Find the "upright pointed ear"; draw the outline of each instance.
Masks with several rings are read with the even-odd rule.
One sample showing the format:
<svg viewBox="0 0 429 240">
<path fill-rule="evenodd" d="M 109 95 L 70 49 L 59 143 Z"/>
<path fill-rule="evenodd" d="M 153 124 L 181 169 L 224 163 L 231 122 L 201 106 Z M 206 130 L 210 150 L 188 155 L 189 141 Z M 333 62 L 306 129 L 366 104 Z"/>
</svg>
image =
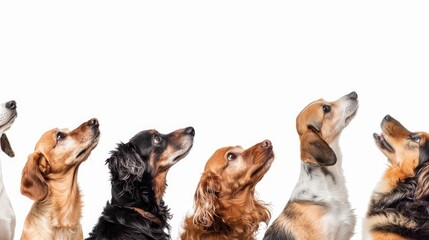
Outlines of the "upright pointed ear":
<svg viewBox="0 0 429 240">
<path fill-rule="evenodd" d="M 15 154 L 5 133 L 3 133 L 0 138 L 1 147 L 2 151 L 6 153 L 11 158 L 15 156 Z"/>
<path fill-rule="evenodd" d="M 220 192 L 221 188 L 221 180 L 219 176 L 213 173 L 204 173 L 201 178 L 194 196 L 194 200 L 195 210 L 193 220 L 193 224 L 204 227 L 210 227 L 214 222 L 215 211 L 218 206 L 218 196 Z"/>
<path fill-rule="evenodd" d="M 35 201 L 43 200 L 47 196 L 48 192 L 48 186 L 45 180 L 44 175 L 49 172 L 49 164 L 43 154 L 36 152 L 29 155 L 27 162 L 22 172 L 21 187 L 21 193 L 26 196 Z"/>
<path fill-rule="evenodd" d="M 316 130 L 310 128 L 302 134 L 300 138 L 301 144 L 301 159 L 305 162 L 312 164 L 316 164 L 320 166 L 331 166 L 335 164 L 337 160 L 337 158 L 333 150 L 329 146 L 316 132 Z"/>
</svg>

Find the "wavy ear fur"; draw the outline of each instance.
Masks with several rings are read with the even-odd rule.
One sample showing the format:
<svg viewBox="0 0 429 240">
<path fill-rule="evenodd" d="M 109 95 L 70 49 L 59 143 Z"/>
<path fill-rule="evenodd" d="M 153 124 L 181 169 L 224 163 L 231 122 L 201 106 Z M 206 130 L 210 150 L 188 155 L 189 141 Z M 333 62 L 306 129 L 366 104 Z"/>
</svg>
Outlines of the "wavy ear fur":
<svg viewBox="0 0 429 240">
<path fill-rule="evenodd" d="M 302 134 L 300 138 L 301 144 L 301 158 L 303 161 L 311 164 L 315 164 L 321 166 L 331 166 L 335 164 L 337 160 L 337 158 L 333 150 L 329 147 L 328 143 L 323 140 L 316 132 L 316 130 L 310 127 L 309 129 Z"/>
<path fill-rule="evenodd" d="M 21 193 L 26 196 L 35 201 L 39 201 L 44 199 L 48 194 L 48 186 L 45 180 L 44 175 L 49 172 L 49 164 L 43 154 L 36 152 L 29 156 L 26 164 L 22 171 L 21 188 Z"/>
<path fill-rule="evenodd" d="M 417 183 L 415 199 L 417 200 L 421 200 L 424 199 L 429 196 L 429 165 L 427 165 L 420 173 L 418 177 L 418 181 Z"/>
<path fill-rule="evenodd" d="M 201 178 L 194 196 L 195 212 L 194 211 L 193 223 L 200 226 L 206 227 L 210 227 L 214 223 L 214 219 L 215 211 L 218 206 L 218 196 L 221 189 L 221 180 L 219 176 L 213 173 L 204 173 Z"/>
</svg>

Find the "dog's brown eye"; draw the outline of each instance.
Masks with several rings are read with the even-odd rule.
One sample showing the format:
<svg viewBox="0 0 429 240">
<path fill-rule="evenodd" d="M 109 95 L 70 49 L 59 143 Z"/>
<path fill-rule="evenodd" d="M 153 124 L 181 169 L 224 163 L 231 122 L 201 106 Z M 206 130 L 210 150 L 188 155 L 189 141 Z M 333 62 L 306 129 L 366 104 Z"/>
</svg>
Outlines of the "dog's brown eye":
<svg viewBox="0 0 429 240">
<path fill-rule="evenodd" d="M 153 143 L 156 144 L 160 144 L 162 140 L 163 139 L 159 136 L 154 136 L 153 139 Z"/>
<path fill-rule="evenodd" d="M 228 161 L 230 161 L 236 159 L 237 155 L 233 153 L 228 153 L 227 156 Z"/>
<path fill-rule="evenodd" d="M 322 109 L 323 108 L 324 113 L 329 113 L 331 109 L 331 107 L 327 105 L 323 105 Z"/>
<path fill-rule="evenodd" d="M 66 134 L 62 132 L 58 132 L 56 136 L 57 141 L 59 141 L 65 138 L 66 136 Z"/>
<path fill-rule="evenodd" d="M 417 143 L 419 143 L 421 139 L 420 136 L 411 136 L 411 140 Z"/>
</svg>

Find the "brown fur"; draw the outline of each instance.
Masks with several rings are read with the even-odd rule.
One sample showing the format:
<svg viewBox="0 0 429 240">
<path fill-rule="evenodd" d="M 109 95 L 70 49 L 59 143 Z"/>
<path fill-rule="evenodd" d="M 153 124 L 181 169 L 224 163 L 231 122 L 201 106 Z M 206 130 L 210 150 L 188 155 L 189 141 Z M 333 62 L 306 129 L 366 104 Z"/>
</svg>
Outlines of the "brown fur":
<svg viewBox="0 0 429 240">
<path fill-rule="evenodd" d="M 207 162 L 204 171 L 198 185 L 194 198 L 194 213 L 185 219 L 184 231 L 181 235 L 181 240 L 253 240 L 261 222 L 269 223 L 270 213 L 264 204 L 255 198 L 255 186 L 262 178 L 268 170 L 274 157 L 271 142 L 266 140 L 246 150 L 238 146 L 234 147 L 226 147 L 218 149 Z M 231 157 L 230 153 L 237 157 Z"/>
<path fill-rule="evenodd" d="M 406 238 L 402 237 L 395 234 L 389 233 L 376 233 L 372 235 L 372 240 L 409 240 Z"/>
<path fill-rule="evenodd" d="M 83 239 L 82 228 L 80 222 L 82 205 L 80 192 L 77 181 L 78 169 L 80 165 L 97 145 L 99 136 L 98 122 L 95 118 L 84 123 L 74 130 L 70 131 L 66 129 L 53 129 L 44 133 L 36 145 L 34 153 L 30 154 L 26 164 L 22 171 L 21 188 L 21 193 L 26 196 L 35 201 L 25 221 L 21 238 L 22 240 L 31 239 L 55 240 L 60 239 Z"/>
<path fill-rule="evenodd" d="M 319 224 L 319 219 L 323 217 L 327 210 L 324 206 L 302 201 L 303 202 L 291 202 L 285 210 L 285 214 L 279 216 L 279 220 L 276 221 L 277 227 L 283 229 L 287 228 L 302 239 L 320 239 L 320 233 L 323 232 L 322 226 Z"/>
</svg>

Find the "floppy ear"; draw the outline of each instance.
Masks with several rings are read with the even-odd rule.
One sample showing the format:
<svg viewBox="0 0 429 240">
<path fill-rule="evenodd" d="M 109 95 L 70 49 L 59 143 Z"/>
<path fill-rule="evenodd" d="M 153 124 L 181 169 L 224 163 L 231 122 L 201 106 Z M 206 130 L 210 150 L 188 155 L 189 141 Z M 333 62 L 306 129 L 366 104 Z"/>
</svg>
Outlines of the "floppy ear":
<svg viewBox="0 0 429 240">
<path fill-rule="evenodd" d="M 337 160 L 337 158 L 334 152 L 324 140 L 315 132 L 316 130 L 310 128 L 302 134 L 300 139 L 301 143 L 301 159 L 305 162 L 313 164 L 316 164 L 320 166 L 331 166 L 335 164 Z"/>
<path fill-rule="evenodd" d="M 15 154 L 5 133 L 3 133 L 0 138 L 1 147 L 2 151 L 6 153 L 11 158 L 15 156 Z"/>
<path fill-rule="evenodd" d="M 415 198 L 416 200 L 420 200 L 424 199 L 429 196 L 429 166 L 428 164 L 420 173 L 418 179 L 416 190 Z"/>
<path fill-rule="evenodd" d="M 22 171 L 21 188 L 21 193 L 26 196 L 35 201 L 39 201 L 44 199 L 48 193 L 48 186 L 43 175 L 49 173 L 49 164 L 46 159 L 41 153 L 35 152 L 29 156 L 26 164 Z"/>
<path fill-rule="evenodd" d="M 193 223 L 200 226 L 206 227 L 210 227 L 214 222 L 215 211 L 218 205 L 218 195 L 221 189 L 221 180 L 219 176 L 212 173 L 204 173 L 201 178 L 194 196 L 195 210 L 193 219 Z"/>
</svg>

